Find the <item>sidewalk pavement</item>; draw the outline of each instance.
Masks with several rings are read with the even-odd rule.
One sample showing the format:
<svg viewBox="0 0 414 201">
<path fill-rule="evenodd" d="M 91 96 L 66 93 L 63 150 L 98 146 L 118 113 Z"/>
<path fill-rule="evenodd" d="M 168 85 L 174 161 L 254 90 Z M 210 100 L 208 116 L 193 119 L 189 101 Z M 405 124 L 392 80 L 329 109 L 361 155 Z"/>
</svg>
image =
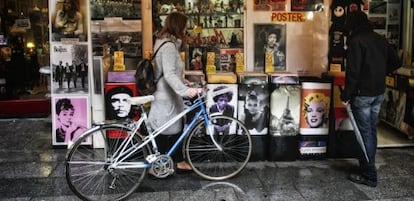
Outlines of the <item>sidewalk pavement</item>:
<svg viewBox="0 0 414 201">
<path fill-rule="evenodd" d="M 146 178 L 136 193 L 131 196 L 129 200 L 186 201 L 282 201 L 286 200 L 303 201 L 342 201 L 364 200 L 405 201 L 414 200 L 414 148 L 396 148 L 378 149 L 376 165 L 378 170 L 378 186 L 374 188 L 352 183 L 346 179 L 347 175 L 356 171 L 357 161 L 352 159 L 298 160 L 290 162 L 251 162 L 241 174 L 234 178 L 220 182 L 207 181 L 199 177 L 194 173 L 175 175 L 164 180 Z M 36 119 L 0 119 L 0 132 L 2 136 L 0 142 L 0 200 L 17 201 L 64 201 L 79 200 L 70 190 L 66 183 L 64 172 L 65 149 L 54 149 L 51 145 L 51 124 L 49 118 L 40 118 Z"/>
</svg>

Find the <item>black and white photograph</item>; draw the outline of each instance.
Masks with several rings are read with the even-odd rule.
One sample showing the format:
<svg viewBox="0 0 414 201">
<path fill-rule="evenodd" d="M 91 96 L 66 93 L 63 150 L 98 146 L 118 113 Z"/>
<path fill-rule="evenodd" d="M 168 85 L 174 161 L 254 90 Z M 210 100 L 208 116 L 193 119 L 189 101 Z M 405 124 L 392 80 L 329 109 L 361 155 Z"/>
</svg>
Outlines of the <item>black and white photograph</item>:
<svg viewBox="0 0 414 201">
<path fill-rule="evenodd" d="M 269 133 L 274 136 L 294 136 L 299 134 L 300 117 L 301 99 L 301 89 L 300 85 L 288 84 L 271 84 L 270 89 L 271 92 L 270 97 L 270 116 Z"/>
<path fill-rule="evenodd" d="M 208 90 L 207 95 L 207 100 L 206 104 L 207 112 L 212 115 L 215 114 L 228 116 L 232 117 L 237 118 L 237 100 L 238 88 L 237 84 L 208 84 L 207 86 Z M 235 133 L 235 128 L 236 130 L 235 124 L 229 121 L 225 121 L 215 124 L 215 132 L 218 134 L 222 134 Z"/>
<path fill-rule="evenodd" d="M 238 97 L 238 119 L 243 122 L 249 131 L 251 135 L 265 135 L 268 133 L 269 119 L 269 93 L 267 84 L 239 84 Z"/>
<path fill-rule="evenodd" d="M 79 93 L 84 94 L 88 93 L 89 89 L 88 68 L 88 51 L 87 44 L 52 44 L 51 51 L 51 59 L 52 88 L 51 86 L 52 93 L 58 94 L 67 93 Z"/>
<path fill-rule="evenodd" d="M 142 56 L 142 39 L 141 20 L 124 20 L 121 18 L 106 18 L 103 20 L 95 20 L 91 21 L 92 47 L 93 56 L 103 56 L 105 51 L 110 51 L 109 54 L 113 55 L 115 51 L 124 51 L 124 59 L 125 65 L 127 70 L 134 70 L 136 67 L 136 65 Z M 107 45 L 107 49 L 103 48 Z"/>
<path fill-rule="evenodd" d="M 94 19 L 102 19 L 106 17 L 120 17 L 124 19 L 140 19 L 141 17 L 141 0 L 130 0 L 126 1 L 112 0 L 90 0 L 90 6 L 91 18 Z"/>
<path fill-rule="evenodd" d="M 264 72 L 266 68 L 270 67 L 271 72 L 280 71 L 286 71 L 286 24 L 254 24 L 254 33 L 255 37 L 254 46 L 254 70 Z"/>
<path fill-rule="evenodd" d="M 88 26 L 87 19 L 87 1 L 83 0 L 50 0 L 49 3 L 49 10 L 52 30 L 51 28 L 52 33 L 51 37 L 52 41 L 81 41 L 79 42 L 87 41 Z"/>
<path fill-rule="evenodd" d="M 136 89 L 135 83 L 105 83 L 105 111 L 106 119 L 111 120 L 124 120 L 128 118 L 134 119 L 138 117 L 137 111 L 134 111 L 131 104 L 127 100 L 128 98 L 133 97 L 138 95 Z"/>
</svg>

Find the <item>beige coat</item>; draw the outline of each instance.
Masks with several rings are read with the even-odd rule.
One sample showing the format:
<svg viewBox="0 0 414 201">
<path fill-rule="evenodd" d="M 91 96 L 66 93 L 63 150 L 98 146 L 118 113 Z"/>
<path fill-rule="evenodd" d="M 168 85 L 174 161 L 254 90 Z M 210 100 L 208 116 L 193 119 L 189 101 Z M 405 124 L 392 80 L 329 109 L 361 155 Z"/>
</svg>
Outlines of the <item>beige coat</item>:
<svg viewBox="0 0 414 201">
<path fill-rule="evenodd" d="M 156 129 L 184 110 L 183 95 L 184 97 L 188 88 L 185 84 L 183 77 L 184 63 L 181 59 L 179 49 L 181 42 L 180 40 L 168 39 L 157 39 L 154 48 L 154 52 L 165 40 L 171 40 L 175 41 L 175 47 L 173 43 L 167 43 L 161 47 L 157 54 L 155 59 L 156 65 L 156 78 L 162 73 L 162 75 L 157 84 L 157 89 L 153 95 L 155 96 L 155 100 L 152 102 L 149 114 L 149 120 L 151 128 Z M 163 132 L 163 134 L 176 134 L 182 132 L 182 121 L 179 121 Z"/>
</svg>

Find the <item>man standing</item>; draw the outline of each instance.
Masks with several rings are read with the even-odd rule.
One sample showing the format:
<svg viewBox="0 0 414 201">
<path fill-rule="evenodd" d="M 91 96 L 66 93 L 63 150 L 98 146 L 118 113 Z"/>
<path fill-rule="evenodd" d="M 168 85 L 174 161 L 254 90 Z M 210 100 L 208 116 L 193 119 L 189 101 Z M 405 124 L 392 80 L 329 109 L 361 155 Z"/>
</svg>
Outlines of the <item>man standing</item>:
<svg viewBox="0 0 414 201">
<path fill-rule="evenodd" d="M 349 178 L 352 182 L 366 185 L 372 187 L 377 187 L 377 174 L 375 164 L 375 159 L 377 144 L 377 124 L 380 107 L 384 99 L 385 87 L 385 76 L 401 66 L 401 62 L 397 55 L 395 50 L 389 45 L 384 37 L 374 32 L 365 13 L 359 10 L 348 14 L 345 24 L 346 29 L 349 31 L 349 36 L 347 41 L 346 74 L 345 88 L 341 95 L 341 99 L 344 105 L 350 104 L 365 145 L 368 157 L 368 162 L 364 157 L 359 158 L 359 174 L 351 174 Z"/>
</svg>

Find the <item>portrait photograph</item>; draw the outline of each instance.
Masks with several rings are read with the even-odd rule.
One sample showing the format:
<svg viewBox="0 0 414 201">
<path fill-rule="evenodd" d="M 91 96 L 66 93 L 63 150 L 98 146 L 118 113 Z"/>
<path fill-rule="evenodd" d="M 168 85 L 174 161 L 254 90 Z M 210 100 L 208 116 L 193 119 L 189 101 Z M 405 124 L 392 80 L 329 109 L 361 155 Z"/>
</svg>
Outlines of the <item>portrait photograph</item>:
<svg viewBox="0 0 414 201">
<path fill-rule="evenodd" d="M 105 115 L 107 120 L 124 120 L 129 118 L 134 119 L 138 117 L 137 111 L 134 111 L 131 104 L 126 100 L 131 97 L 138 96 L 136 87 L 135 83 L 105 83 Z"/>
<path fill-rule="evenodd" d="M 52 135 L 53 145 L 66 145 L 74 141 L 90 127 L 90 121 L 88 97 L 86 96 L 53 96 L 52 99 Z M 91 139 L 88 139 L 83 143 L 91 145 L 92 141 Z"/>
<path fill-rule="evenodd" d="M 298 85 L 286 84 L 271 84 L 270 89 L 270 116 L 269 133 L 273 136 L 295 136 L 299 134 L 300 113 L 301 99 L 301 86 L 297 84 Z"/>
<path fill-rule="evenodd" d="M 88 1 L 82 0 L 49 0 L 49 11 L 51 26 L 51 41 L 77 41 L 82 42 L 87 41 L 88 26 L 88 22 L 87 15 L 88 17 L 87 9 L 87 5 Z"/>
<path fill-rule="evenodd" d="M 268 71 L 272 72 L 279 71 L 286 71 L 286 24 L 254 24 L 254 33 L 255 37 L 254 46 L 254 71 L 265 72 L 268 67 Z"/>
<path fill-rule="evenodd" d="M 207 86 L 208 90 L 206 100 L 206 106 L 207 112 L 211 115 L 223 115 L 231 117 L 237 118 L 237 99 L 238 88 L 237 84 L 208 84 Z M 235 123 L 227 121 L 219 122 L 215 125 L 215 133 L 220 134 L 224 134 L 235 133 L 236 127 Z"/>
<path fill-rule="evenodd" d="M 252 135 L 268 135 L 269 117 L 269 93 L 267 84 L 239 84 L 238 95 L 238 119 L 243 122 Z"/>
<path fill-rule="evenodd" d="M 302 95 L 301 101 L 300 130 L 300 135 L 329 135 L 329 115 L 331 96 L 331 83 L 309 82 L 302 82 L 301 97 Z"/>
<path fill-rule="evenodd" d="M 79 43 L 75 44 L 57 43 L 52 43 L 51 48 L 51 75 L 52 79 L 51 86 L 51 90 L 53 94 L 64 94 L 68 93 L 75 94 L 87 94 L 89 91 L 89 81 L 88 77 L 89 73 L 88 54 L 88 48 L 87 44 L 83 44 Z"/>
</svg>

